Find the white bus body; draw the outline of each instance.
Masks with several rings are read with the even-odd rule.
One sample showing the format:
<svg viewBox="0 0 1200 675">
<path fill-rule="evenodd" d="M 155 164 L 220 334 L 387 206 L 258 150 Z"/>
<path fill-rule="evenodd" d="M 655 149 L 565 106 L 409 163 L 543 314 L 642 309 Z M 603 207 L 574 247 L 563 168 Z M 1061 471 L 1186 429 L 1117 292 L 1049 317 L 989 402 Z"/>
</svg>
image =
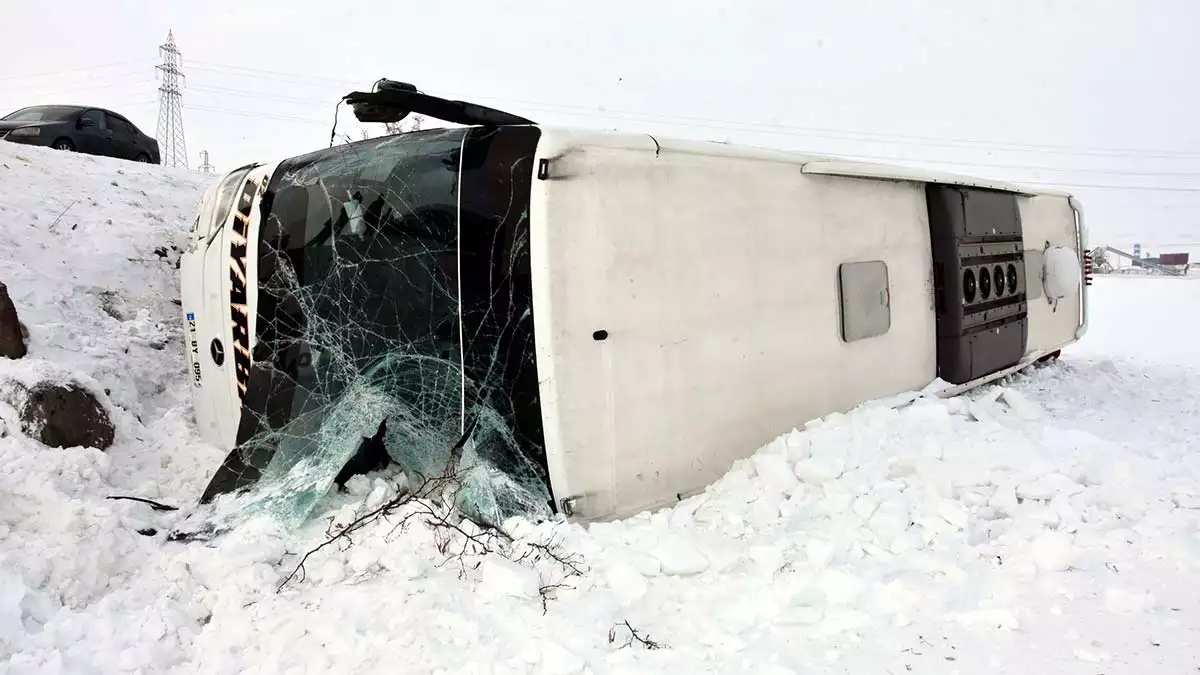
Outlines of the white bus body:
<svg viewBox="0 0 1200 675">
<path fill-rule="evenodd" d="M 537 128 L 531 161 L 520 166 L 528 192 L 528 260 L 544 474 L 553 507 L 583 521 L 622 517 L 670 503 L 709 484 L 757 448 L 806 421 L 874 399 L 924 388 L 940 376 L 964 390 L 1053 354 L 1077 340 L 1086 328 L 1086 293 L 1081 260 L 1087 249 L 1079 204 L 1067 194 L 1036 191 L 992 181 L 719 144 L 675 141 L 643 135 Z M 196 416 L 204 438 L 225 449 L 236 446 L 256 329 L 262 201 L 278 164 L 234 172 L 205 195 L 194 237 L 181 265 L 191 370 L 196 380 Z M 990 306 L 969 316 L 962 283 L 968 267 L 974 276 L 973 306 Z M 971 235 L 948 244 L 947 226 Z"/>
</svg>

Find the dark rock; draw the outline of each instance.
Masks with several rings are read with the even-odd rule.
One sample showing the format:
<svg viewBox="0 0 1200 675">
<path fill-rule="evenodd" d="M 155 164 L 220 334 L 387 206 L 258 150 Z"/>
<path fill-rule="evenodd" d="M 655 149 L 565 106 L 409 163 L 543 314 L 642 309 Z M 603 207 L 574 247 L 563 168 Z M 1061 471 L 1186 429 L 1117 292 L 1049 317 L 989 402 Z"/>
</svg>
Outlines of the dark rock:
<svg viewBox="0 0 1200 675">
<path fill-rule="evenodd" d="M 71 384 L 65 385 L 43 382 L 30 389 L 18 410 L 24 432 L 48 446 L 62 448 L 82 446 L 105 450 L 114 442 L 115 432 L 111 419 L 101 404 L 94 395 L 79 386 Z"/>
<path fill-rule="evenodd" d="M 5 285 L 0 281 L 0 358 L 20 359 L 27 354 L 25 339 L 26 332 L 18 317 L 15 306 L 12 302 Z"/>
</svg>

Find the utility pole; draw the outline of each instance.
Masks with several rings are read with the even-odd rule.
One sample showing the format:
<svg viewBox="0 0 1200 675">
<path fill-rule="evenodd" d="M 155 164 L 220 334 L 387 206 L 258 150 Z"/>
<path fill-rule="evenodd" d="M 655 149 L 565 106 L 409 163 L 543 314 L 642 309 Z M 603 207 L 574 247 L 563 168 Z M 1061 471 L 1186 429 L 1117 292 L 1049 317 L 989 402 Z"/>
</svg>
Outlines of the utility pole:
<svg viewBox="0 0 1200 675">
<path fill-rule="evenodd" d="M 202 161 L 202 163 L 199 169 L 202 173 L 210 174 L 214 172 L 214 167 L 210 163 L 208 150 L 203 150 L 200 154 Z"/>
<path fill-rule="evenodd" d="M 161 164 L 165 166 L 188 168 L 188 162 L 182 116 L 182 96 L 180 86 L 184 76 L 181 67 L 181 55 L 173 37 L 173 31 L 169 31 L 167 42 L 159 47 L 162 63 L 155 67 L 161 76 L 160 95 L 160 106 L 157 130 L 157 139 L 160 145 Z"/>
</svg>

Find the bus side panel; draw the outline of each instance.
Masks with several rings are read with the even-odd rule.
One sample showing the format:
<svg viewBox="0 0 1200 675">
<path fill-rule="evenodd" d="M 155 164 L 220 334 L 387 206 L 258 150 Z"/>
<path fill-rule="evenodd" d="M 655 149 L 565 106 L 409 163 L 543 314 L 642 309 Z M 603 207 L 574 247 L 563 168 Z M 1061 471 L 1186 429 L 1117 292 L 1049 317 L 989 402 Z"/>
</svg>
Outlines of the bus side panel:
<svg viewBox="0 0 1200 675">
<path fill-rule="evenodd" d="M 649 144 L 646 150 L 577 146 L 552 161 L 547 181 L 535 181 L 532 217 L 535 319 L 549 465 L 556 499 L 574 498 L 575 515 L 585 518 L 621 517 L 673 501 L 676 495 L 701 489 L 771 439 L 808 420 L 875 398 L 925 386 L 935 377 L 935 322 L 932 306 L 930 238 L 922 184 L 803 175 L 800 164 L 679 152 Z M 890 293 L 890 326 L 885 334 L 851 342 L 841 340 L 839 264 L 860 261 L 885 261 Z M 552 157 L 559 150 L 551 143 L 539 149 L 539 156 Z"/>
<path fill-rule="evenodd" d="M 222 227 L 212 241 L 201 245 L 196 251 L 185 254 L 181 260 L 181 280 L 182 298 L 193 379 L 198 379 L 194 400 L 197 424 L 202 438 L 222 449 L 231 449 L 237 420 L 229 421 L 235 407 L 231 399 L 232 361 L 227 351 L 230 340 L 229 301 L 229 258 L 228 227 Z"/>
<path fill-rule="evenodd" d="M 248 205 L 236 202 L 225 219 L 217 225 L 218 231 L 210 242 L 200 241 L 180 258 L 181 289 L 190 374 L 197 385 L 194 391 L 194 405 L 199 432 L 204 440 L 224 450 L 233 449 L 242 410 L 237 377 L 238 361 L 235 350 L 242 348 L 235 336 L 234 313 L 241 311 L 235 302 L 245 296 L 248 314 L 246 328 L 253 344 L 257 279 L 255 273 L 260 187 L 271 173 L 266 167 L 253 170 L 238 188 L 238 199 L 247 188 L 252 199 Z M 251 216 L 247 226 L 236 225 L 239 209 Z M 244 284 L 244 291 L 234 288 L 235 283 Z M 212 208 L 212 202 L 206 202 L 202 209 Z M 201 212 L 201 222 L 209 215 Z M 244 249 L 245 261 L 240 259 Z"/>
<path fill-rule="evenodd" d="M 1041 254 L 1046 245 L 1068 247 L 1082 259 L 1082 253 L 1078 251 L 1074 213 L 1066 197 L 1054 196 L 1039 196 L 1020 200 L 1026 255 L 1034 257 L 1038 262 L 1035 276 L 1026 280 L 1030 289 L 1038 288 L 1038 297 L 1028 300 L 1029 331 L 1026 354 L 1042 351 L 1053 351 L 1073 342 L 1080 322 L 1080 295 L 1076 294 L 1059 299 L 1055 304 L 1049 303 L 1041 286 Z"/>
</svg>

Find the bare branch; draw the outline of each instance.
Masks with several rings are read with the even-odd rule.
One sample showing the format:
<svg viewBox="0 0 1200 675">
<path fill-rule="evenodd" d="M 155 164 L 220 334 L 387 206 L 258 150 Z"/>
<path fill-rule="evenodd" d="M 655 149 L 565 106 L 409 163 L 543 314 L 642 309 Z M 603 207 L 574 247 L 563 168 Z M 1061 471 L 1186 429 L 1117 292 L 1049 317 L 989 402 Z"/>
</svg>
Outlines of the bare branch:
<svg viewBox="0 0 1200 675">
<path fill-rule="evenodd" d="M 625 637 L 625 642 L 618 647 L 618 649 L 630 647 L 637 643 L 648 650 L 655 650 L 663 648 L 667 646 L 651 639 L 649 635 L 644 635 L 632 627 L 627 619 L 621 623 L 615 624 L 610 629 L 608 633 L 608 643 L 615 644 L 619 632 L 627 631 L 629 635 Z"/>
</svg>

